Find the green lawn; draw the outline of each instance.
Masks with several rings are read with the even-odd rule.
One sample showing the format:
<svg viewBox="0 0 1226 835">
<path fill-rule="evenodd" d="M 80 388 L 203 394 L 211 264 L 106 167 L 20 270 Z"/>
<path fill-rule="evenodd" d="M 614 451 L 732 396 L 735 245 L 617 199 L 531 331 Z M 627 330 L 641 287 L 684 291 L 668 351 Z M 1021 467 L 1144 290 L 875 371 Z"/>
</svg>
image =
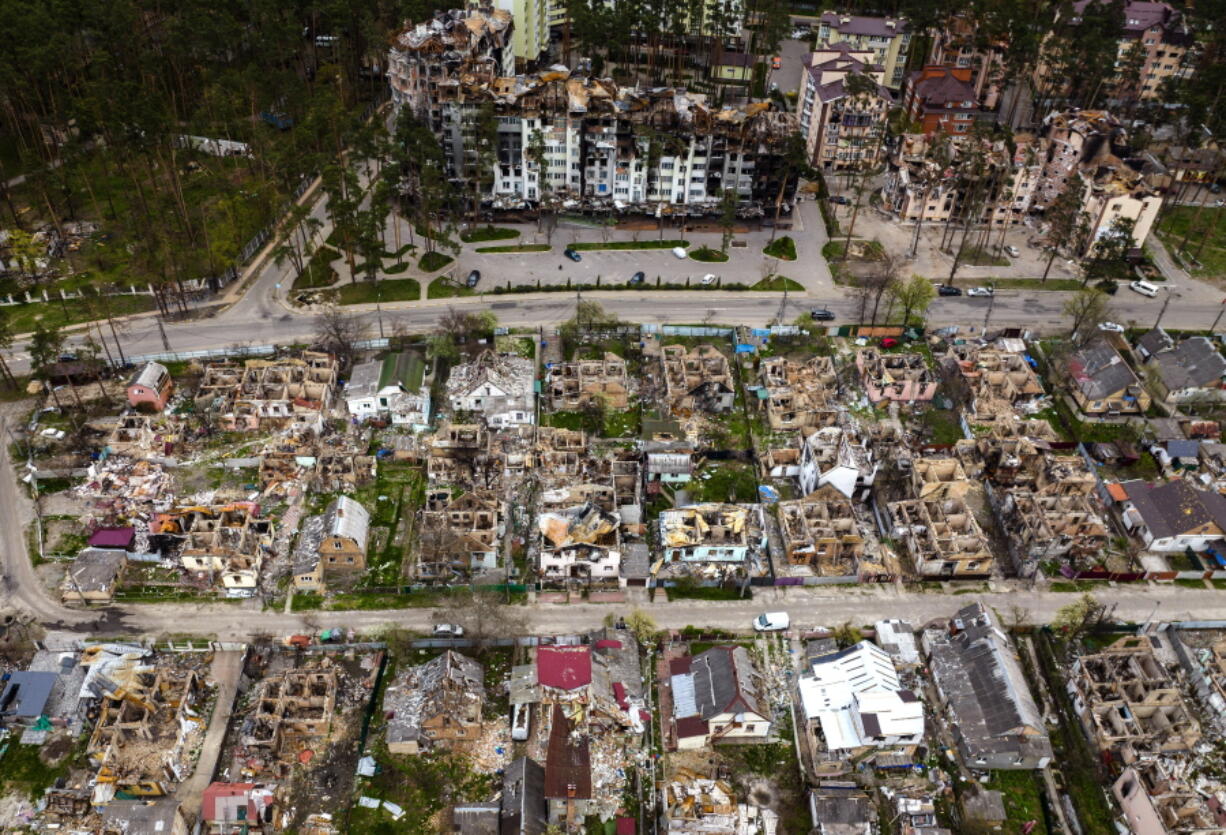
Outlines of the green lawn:
<svg viewBox="0 0 1226 835">
<path fill-rule="evenodd" d="M 1045 281 L 1039 278 L 1003 278 L 999 279 L 991 279 L 996 290 L 1033 290 L 1074 292 L 1081 289 L 1082 281 L 1075 279 L 1049 278 Z"/>
<path fill-rule="evenodd" d="M 450 279 L 445 277 L 435 278 L 428 286 L 427 293 L 427 299 L 438 299 L 473 296 L 476 292 L 471 288 L 457 284 Z"/>
<path fill-rule="evenodd" d="M 696 502 L 756 502 L 758 498 L 757 479 L 753 469 L 750 465 L 740 462 L 727 461 L 723 462 L 707 462 L 686 487 Z"/>
<path fill-rule="evenodd" d="M 591 242 L 571 243 L 568 248 L 577 251 L 615 250 L 637 250 L 670 249 L 677 247 L 688 247 L 689 241 L 677 239 L 666 239 L 664 240 L 627 241 L 601 242 Z"/>
<path fill-rule="evenodd" d="M 8 740 L 8 749 L 0 760 L 0 784 L 6 792 L 10 790 L 24 791 L 32 798 L 41 797 L 44 789 L 50 787 L 56 779 L 67 774 L 76 756 L 75 752 L 68 755 L 53 766 L 46 764 L 40 757 L 41 746 L 18 744 L 19 731 Z"/>
<path fill-rule="evenodd" d="M 796 250 L 794 240 L 788 236 L 784 236 L 768 244 L 763 250 L 764 254 L 771 257 L 779 258 L 783 260 L 792 261 L 796 259 Z"/>
<path fill-rule="evenodd" d="M 520 233 L 516 230 L 508 228 L 487 225 L 473 229 L 466 230 L 460 234 L 460 238 L 463 242 L 468 243 L 513 239 L 518 237 Z"/>
<path fill-rule="evenodd" d="M 1033 771 L 993 771 L 991 775 L 991 780 L 987 787 L 1001 792 L 1008 817 L 1001 832 L 1008 833 L 1021 833 L 1026 825 L 1031 821 L 1036 821 L 1037 825 L 1031 830 L 1032 835 L 1042 835 L 1048 831 L 1043 813 L 1039 779 Z"/>
<path fill-rule="evenodd" d="M 110 294 L 103 299 L 88 296 L 63 302 L 37 302 L 0 308 L 0 315 L 6 318 L 10 330 L 15 334 L 27 333 L 33 330 L 40 321 L 56 327 L 103 319 L 107 312 L 116 317 L 156 310 L 156 302 L 152 296 L 144 295 Z"/>
<path fill-rule="evenodd" d="M 852 238 L 851 244 L 852 260 L 880 260 L 885 254 L 883 245 L 879 241 Z M 823 246 L 822 255 L 829 261 L 846 260 L 845 255 L 847 248 L 846 237 L 835 240 L 830 240 Z"/>
<path fill-rule="evenodd" d="M 804 287 L 798 282 L 785 276 L 776 275 L 761 280 L 750 287 L 749 289 L 757 291 L 772 291 L 781 292 L 785 290 L 792 291 L 803 291 Z"/>
<path fill-rule="evenodd" d="M 722 263 L 728 261 L 728 255 L 722 251 L 716 250 L 704 245 L 698 249 L 689 253 L 689 257 L 693 260 L 706 263 Z"/>
<path fill-rule="evenodd" d="M 1179 206 L 1171 209 L 1156 231 L 1173 258 L 1188 235 L 1187 254 L 1198 258 L 1202 266 L 1193 273 L 1198 275 L 1221 276 L 1226 274 L 1226 208 L 1202 208 L 1187 206 Z"/>
<path fill-rule="evenodd" d="M 419 261 L 419 267 L 423 272 L 432 273 L 442 269 L 453 262 L 454 259 L 450 256 L 437 251 L 425 253 Z"/>
<path fill-rule="evenodd" d="M 479 253 L 518 253 L 541 252 L 547 252 L 551 250 L 551 246 L 547 244 L 523 244 L 519 245 L 496 246 L 486 247 L 479 247 L 474 250 Z"/>
<path fill-rule="evenodd" d="M 954 410 L 946 410 L 930 407 L 923 414 L 921 418 L 924 425 L 928 427 L 931 432 L 931 442 L 935 444 L 952 444 L 964 437 L 958 418 L 958 412 Z"/>
<path fill-rule="evenodd" d="M 638 408 L 629 408 L 624 410 L 607 410 L 605 415 L 603 431 L 604 436 L 610 438 L 621 438 L 625 437 L 634 438 L 639 435 L 641 423 Z"/>
<path fill-rule="evenodd" d="M 338 289 L 338 303 L 342 305 L 362 304 L 420 299 L 420 283 L 414 279 L 386 279 L 374 282 L 362 281 L 345 284 Z"/>
<path fill-rule="evenodd" d="M 1011 264 L 1008 259 L 995 253 L 989 249 L 985 249 L 978 247 L 969 247 L 962 251 L 961 263 L 970 266 L 992 266 L 1006 267 Z"/>
<path fill-rule="evenodd" d="M 336 251 L 326 246 L 321 246 L 315 251 L 302 273 L 297 276 L 292 285 L 293 290 L 305 290 L 316 289 L 331 286 L 336 282 L 338 276 L 330 263 L 340 255 Z"/>
<path fill-rule="evenodd" d="M 409 833 L 413 835 L 427 835 L 436 831 L 432 825 L 434 815 L 453 803 L 485 801 L 492 797 L 501 779 L 497 774 L 476 770 L 470 756 L 441 749 L 417 755 L 391 755 L 380 738 L 369 750 L 383 769 L 372 778 L 359 778 L 359 789 L 362 794 L 376 799 L 393 801 L 408 813 L 398 822 L 384 809 L 368 809 L 355 804 L 343 804 L 347 809 L 336 813 L 343 832 L 371 834 Z M 372 739 L 377 732 L 372 724 Z"/>
</svg>

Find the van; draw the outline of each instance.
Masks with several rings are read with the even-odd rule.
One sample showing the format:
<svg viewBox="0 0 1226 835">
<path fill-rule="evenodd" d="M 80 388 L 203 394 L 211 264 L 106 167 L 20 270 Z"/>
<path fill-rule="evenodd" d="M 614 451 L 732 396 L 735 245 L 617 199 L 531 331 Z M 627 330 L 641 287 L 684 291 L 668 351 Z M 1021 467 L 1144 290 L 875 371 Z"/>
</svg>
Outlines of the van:
<svg viewBox="0 0 1226 835">
<path fill-rule="evenodd" d="M 1156 296 L 1158 292 L 1158 287 L 1148 282 L 1140 280 L 1135 280 L 1129 284 L 1131 289 L 1140 294 L 1151 298 Z"/>
<path fill-rule="evenodd" d="M 787 612 L 768 612 L 760 615 L 754 619 L 753 624 L 755 631 L 778 631 L 787 630 L 790 626 L 790 618 Z"/>
</svg>

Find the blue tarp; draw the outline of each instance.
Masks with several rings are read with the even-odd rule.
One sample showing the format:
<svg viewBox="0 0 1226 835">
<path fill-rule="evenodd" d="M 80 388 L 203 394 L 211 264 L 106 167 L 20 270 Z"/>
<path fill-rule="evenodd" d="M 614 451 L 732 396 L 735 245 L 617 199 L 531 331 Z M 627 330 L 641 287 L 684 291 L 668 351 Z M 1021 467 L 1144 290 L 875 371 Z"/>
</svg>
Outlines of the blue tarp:
<svg viewBox="0 0 1226 835">
<path fill-rule="evenodd" d="M 756 346 L 752 345 L 744 344 L 737 344 L 735 349 L 737 353 L 752 353 L 756 351 Z"/>
<path fill-rule="evenodd" d="M 756 337 L 769 336 L 771 335 L 770 329 L 754 328 L 751 330 L 751 334 Z"/>
</svg>

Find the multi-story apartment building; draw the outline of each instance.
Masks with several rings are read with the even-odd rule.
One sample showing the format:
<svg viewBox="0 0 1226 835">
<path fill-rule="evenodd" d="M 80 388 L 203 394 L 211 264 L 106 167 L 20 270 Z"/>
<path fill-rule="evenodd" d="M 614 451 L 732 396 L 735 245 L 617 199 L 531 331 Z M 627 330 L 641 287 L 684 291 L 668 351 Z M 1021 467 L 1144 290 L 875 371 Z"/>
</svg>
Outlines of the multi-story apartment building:
<svg viewBox="0 0 1226 835">
<path fill-rule="evenodd" d="M 813 52 L 803 75 L 799 106 L 800 129 L 806 141 L 806 148 L 813 165 L 826 170 L 835 170 L 877 163 L 883 152 L 882 139 L 889 111 L 894 103 L 893 94 L 884 85 L 885 74 L 881 65 L 874 63 L 874 52 L 867 49 L 853 49 L 844 43 Z M 848 79 L 855 77 L 861 80 L 859 84 Z"/>
<path fill-rule="evenodd" d="M 1005 75 L 1003 58 L 1006 44 L 998 42 L 985 41 L 975 25 L 965 17 L 957 16 L 945 26 L 933 30 L 933 39 L 927 65 L 966 71 L 965 79 L 972 85 L 975 100 L 982 109 L 990 111 L 995 109 L 1000 100 Z"/>
<path fill-rule="evenodd" d="M 550 4 L 548 0 L 493 0 L 496 8 L 510 13 L 514 24 L 511 34 L 511 48 L 518 69 L 523 70 L 530 64 L 538 61 L 549 48 L 550 38 Z"/>
<path fill-rule="evenodd" d="M 882 83 L 895 91 L 902 85 L 911 37 L 906 21 L 901 18 L 852 16 L 829 11 L 820 16 L 817 40 L 817 48 L 822 49 L 844 43 L 854 50 L 868 50 L 872 52 L 872 63 L 880 66 L 883 74 Z"/>
<path fill-rule="evenodd" d="M 496 158 L 482 200 L 500 208 L 516 208 L 541 202 L 588 201 L 588 205 L 653 210 L 650 203 L 715 208 L 727 190 L 735 191 L 743 203 L 775 201 L 780 191 L 779 154 L 796 125 L 795 116 L 758 103 L 743 109 L 711 107 L 704 96 L 672 88 L 621 87 L 611 80 L 555 68 L 530 74 L 513 75 L 509 36 L 512 28 L 509 14 L 501 10 L 471 9 L 440 14 L 427 23 L 409 27 L 397 37 L 391 50 L 389 77 L 395 106 L 409 108 L 440 137 L 449 179 L 469 179 L 477 158 L 473 148 L 473 132 L 480 113 L 492 109 L 497 121 Z"/>
<path fill-rule="evenodd" d="M 902 95 L 902 106 L 909 120 L 919 123 L 924 134 L 928 136 L 941 132 L 957 135 L 969 132 L 978 110 L 978 94 L 972 81 L 972 69 L 931 65 L 927 66 L 907 76 Z"/>
</svg>

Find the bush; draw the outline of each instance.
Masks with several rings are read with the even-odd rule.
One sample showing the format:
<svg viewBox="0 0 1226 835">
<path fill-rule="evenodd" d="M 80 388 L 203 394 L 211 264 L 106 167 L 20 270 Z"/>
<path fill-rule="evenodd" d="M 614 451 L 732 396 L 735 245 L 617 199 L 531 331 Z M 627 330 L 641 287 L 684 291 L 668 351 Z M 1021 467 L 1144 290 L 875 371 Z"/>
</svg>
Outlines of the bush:
<svg viewBox="0 0 1226 835">
<path fill-rule="evenodd" d="M 487 225 L 479 228 L 465 230 L 460 236 L 462 241 L 468 243 L 512 239 L 518 237 L 520 233 L 517 230 Z"/>
<path fill-rule="evenodd" d="M 763 251 L 767 256 L 779 258 L 785 260 L 792 261 L 796 259 L 796 250 L 794 240 L 788 236 L 784 236 L 768 244 Z"/>
<path fill-rule="evenodd" d="M 697 261 L 707 263 L 722 263 L 728 261 L 728 255 L 721 251 L 712 249 L 705 245 L 688 254 L 690 258 Z"/>
<path fill-rule="evenodd" d="M 584 242 L 570 244 L 567 248 L 577 251 L 620 250 L 636 250 L 669 249 L 677 247 L 688 247 L 689 241 L 677 239 L 666 239 L 664 240 L 630 241 L 619 241 L 603 243 L 599 242 Z"/>
<path fill-rule="evenodd" d="M 424 272 L 430 273 L 435 272 L 449 265 L 454 259 L 450 256 L 437 251 L 424 253 L 419 262 L 419 268 Z"/>
</svg>

